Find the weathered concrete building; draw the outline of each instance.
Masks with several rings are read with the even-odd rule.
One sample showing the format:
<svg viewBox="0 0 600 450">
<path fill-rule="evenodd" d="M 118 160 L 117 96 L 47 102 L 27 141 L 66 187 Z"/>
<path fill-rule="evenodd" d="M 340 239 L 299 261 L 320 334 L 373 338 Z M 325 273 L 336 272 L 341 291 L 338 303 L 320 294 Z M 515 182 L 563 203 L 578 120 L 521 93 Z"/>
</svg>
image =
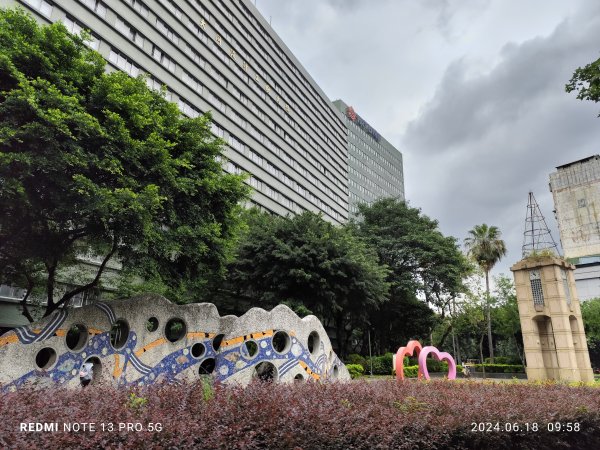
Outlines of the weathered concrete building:
<svg viewBox="0 0 600 450">
<path fill-rule="evenodd" d="M 556 172 L 550 174 L 550 189 L 553 195 L 555 210 L 555 215 L 558 223 L 561 243 L 565 258 L 576 267 L 575 278 L 580 300 L 585 300 L 596 297 L 600 297 L 600 155 L 595 155 L 584 159 L 559 166 Z"/>
</svg>

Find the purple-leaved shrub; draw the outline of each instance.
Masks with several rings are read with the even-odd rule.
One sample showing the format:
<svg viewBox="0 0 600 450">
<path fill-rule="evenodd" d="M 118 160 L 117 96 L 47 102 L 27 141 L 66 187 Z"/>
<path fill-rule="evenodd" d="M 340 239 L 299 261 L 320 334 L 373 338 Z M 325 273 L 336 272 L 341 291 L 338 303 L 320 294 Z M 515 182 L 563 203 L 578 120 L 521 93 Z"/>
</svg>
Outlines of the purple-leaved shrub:
<svg viewBox="0 0 600 450">
<path fill-rule="evenodd" d="M 561 384 L 499 383 L 431 381 L 427 382 L 382 380 L 341 383 L 309 383 L 277 384 L 256 381 L 245 388 L 217 385 L 207 390 L 206 382 L 200 381 L 194 384 L 157 385 L 144 388 L 122 389 L 92 385 L 82 390 L 50 389 L 39 390 L 25 389 L 16 392 L 0 394 L 0 448 L 112 448 L 293 449 L 345 449 L 536 448 L 600 448 L 600 389 L 593 387 L 573 387 Z M 58 423 L 58 432 L 21 431 L 21 423 Z M 473 424 L 483 423 L 519 426 L 519 431 L 472 431 Z M 95 432 L 64 432 L 64 425 L 74 423 L 95 423 Z M 565 430 L 568 423 L 578 423 L 578 431 L 548 431 L 548 424 L 560 422 Z M 144 431 L 119 430 L 119 424 L 132 424 Z"/>
</svg>

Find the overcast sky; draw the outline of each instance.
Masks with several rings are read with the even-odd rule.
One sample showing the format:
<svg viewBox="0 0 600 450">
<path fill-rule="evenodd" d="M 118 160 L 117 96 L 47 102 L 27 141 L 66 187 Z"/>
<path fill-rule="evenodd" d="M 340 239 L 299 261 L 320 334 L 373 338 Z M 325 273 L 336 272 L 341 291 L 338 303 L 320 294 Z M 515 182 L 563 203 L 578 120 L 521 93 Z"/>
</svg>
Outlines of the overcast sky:
<svg viewBox="0 0 600 450">
<path fill-rule="evenodd" d="M 403 153 L 404 159 L 405 189 L 408 202 L 439 222 L 442 231 L 462 241 L 474 225 L 484 223 L 500 227 L 509 252 L 493 272 L 510 274 L 509 267 L 520 259 L 528 192 L 533 191 L 557 242 L 559 238 L 551 194 L 548 187 L 550 173 L 559 165 L 600 153 L 600 104 L 580 101 L 563 89 L 575 69 L 600 57 L 600 0 L 256 0 L 257 7 L 331 100 L 341 98 Z"/>
</svg>

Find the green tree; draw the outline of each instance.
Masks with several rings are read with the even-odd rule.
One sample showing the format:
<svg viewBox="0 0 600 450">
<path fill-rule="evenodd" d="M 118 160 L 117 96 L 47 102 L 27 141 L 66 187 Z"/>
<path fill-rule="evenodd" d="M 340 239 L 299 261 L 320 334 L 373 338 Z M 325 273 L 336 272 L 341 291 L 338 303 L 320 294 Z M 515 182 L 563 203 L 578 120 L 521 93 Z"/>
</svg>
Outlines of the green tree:
<svg viewBox="0 0 600 450">
<path fill-rule="evenodd" d="M 476 225 L 473 229 L 469 231 L 470 236 L 466 238 L 464 242 L 469 254 L 485 273 L 486 291 L 486 312 L 488 331 L 488 343 L 490 357 L 493 363 L 494 355 L 491 321 L 491 304 L 489 281 L 489 276 L 490 272 L 495 265 L 506 253 L 506 247 L 504 242 L 501 238 L 501 232 L 496 226 L 480 225 Z"/>
<path fill-rule="evenodd" d="M 357 231 L 377 252 L 380 264 L 388 266 L 390 270 L 387 280 L 391 286 L 389 297 L 390 301 L 383 304 L 381 309 L 373 312 L 373 321 L 380 351 L 395 350 L 408 339 L 428 337 L 435 320 L 435 316 L 429 305 L 444 313 L 455 296 L 464 290 L 462 280 L 469 271 L 469 265 L 459 248 L 455 238 L 445 236 L 439 231 L 437 222 L 422 214 L 419 209 L 410 207 L 404 202 L 393 198 L 385 198 L 368 205 L 358 205 L 359 213 L 353 224 Z M 422 302 L 419 297 L 425 299 L 426 303 Z"/>
<path fill-rule="evenodd" d="M 600 298 L 594 298 L 581 302 L 581 312 L 589 348 L 595 348 L 600 341 Z"/>
<path fill-rule="evenodd" d="M 174 299 L 184 301 L 192 297 L 210 280 L 222 274 L 239 223 L 238 204 L 248 193 L 241 177 L 225 174 L 217 158 L 222 152 L 222 142 L 210 135 L 210 117 L 183 118 L 176 105 L 165 100 L 164 95 L 150 90 L 142 77 L 132 78 L 121 72 L 106 73 L 103 57 L 87 47 L 83 38 L 71 35 L 61 23 L 41 27 L 21 10 L 0 10 L 0 202 L 4 210 L 0 218 L 0 278 L 4 281 L 42 289 L 47 299 L 46 315 L 67 302 L 75 295 L 99 287 L 108 261 L 117 255 L 124 272 L 163 284 Z M 61 293 L 57 285 L 61 277 L 70 277 L 81 255 L 99 255 L 100 265 L 80 286 Z"/>
<path fill-rule="evenodd" d="M 524 353 L 520 319 L 518 308 L 518 303 L 515 288 L 512 280 L 504 275 L 500 275 L 499 277 L 495 277 L 495 288 L 494 292 L 495 302 L 495 307 L 492 311 L 492 320 L 495 332 L 507 343 L 506 347 L 511 349 L 512 354 L 507 354 L 503 356 L 516 357 L 517 355 L 522 364 L 524 364 Z"/>
<path fill-rule="evenodd" d="M 596 102 L 600 101 L 600 58 L 582 68 L 580 67 L 576 69 L 570 81 L 566 84 L 565 88 L 566 92 L 570 93 L 577 90 L 577 98 L 581 100 L 590 100 Z"/>
<path fill-rule="evenodd" d="M 241 240 L 236 260 L 230 267 L 229 285 L 237 292 L 247 296 L 265 307 L 270 307 L 283 302 L 296 306 L 303 306 L 306 312 L 310 311 L 335 327 L 339 354 L 345 356 L 354 328 L 362 326 L 367 318 L 367 311 L 378 307 L 386 298 L 388 287 L 385 281 L 386 269 L 378 264 L 376 254 L 346 227 L 336 227 L 319 216 L 308 211 L 290 218 L 275 217 L 255 211 L 249 214 L 248 231 Z"/>
</svg>

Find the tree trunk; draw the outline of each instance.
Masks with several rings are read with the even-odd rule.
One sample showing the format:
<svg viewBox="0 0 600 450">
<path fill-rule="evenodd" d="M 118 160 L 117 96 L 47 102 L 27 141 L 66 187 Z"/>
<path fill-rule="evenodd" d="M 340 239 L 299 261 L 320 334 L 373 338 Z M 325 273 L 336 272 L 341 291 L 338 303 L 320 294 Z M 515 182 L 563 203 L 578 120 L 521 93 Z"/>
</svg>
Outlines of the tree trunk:
<svg viewBox="0 0 600 450">
<path fill-rule="evenodd" d="M 484 380 L 486 377 L 484 361 L 483 356 L 483 341 L 485 334 L 483 333 L 482 332 L 479 345 L 481 366 L 482 367 L 483 375 Z"/>
<path fill-rule="evenodd" d="M 494 354 L 492 337 L 491 320 L 491 310 L 490 299 L 489 276 L 489 271 L 486 271 L 486 299 L 487 327 L 488 341 L 490 361 L 493 365 L 494 361 Z"/>
</svg>

